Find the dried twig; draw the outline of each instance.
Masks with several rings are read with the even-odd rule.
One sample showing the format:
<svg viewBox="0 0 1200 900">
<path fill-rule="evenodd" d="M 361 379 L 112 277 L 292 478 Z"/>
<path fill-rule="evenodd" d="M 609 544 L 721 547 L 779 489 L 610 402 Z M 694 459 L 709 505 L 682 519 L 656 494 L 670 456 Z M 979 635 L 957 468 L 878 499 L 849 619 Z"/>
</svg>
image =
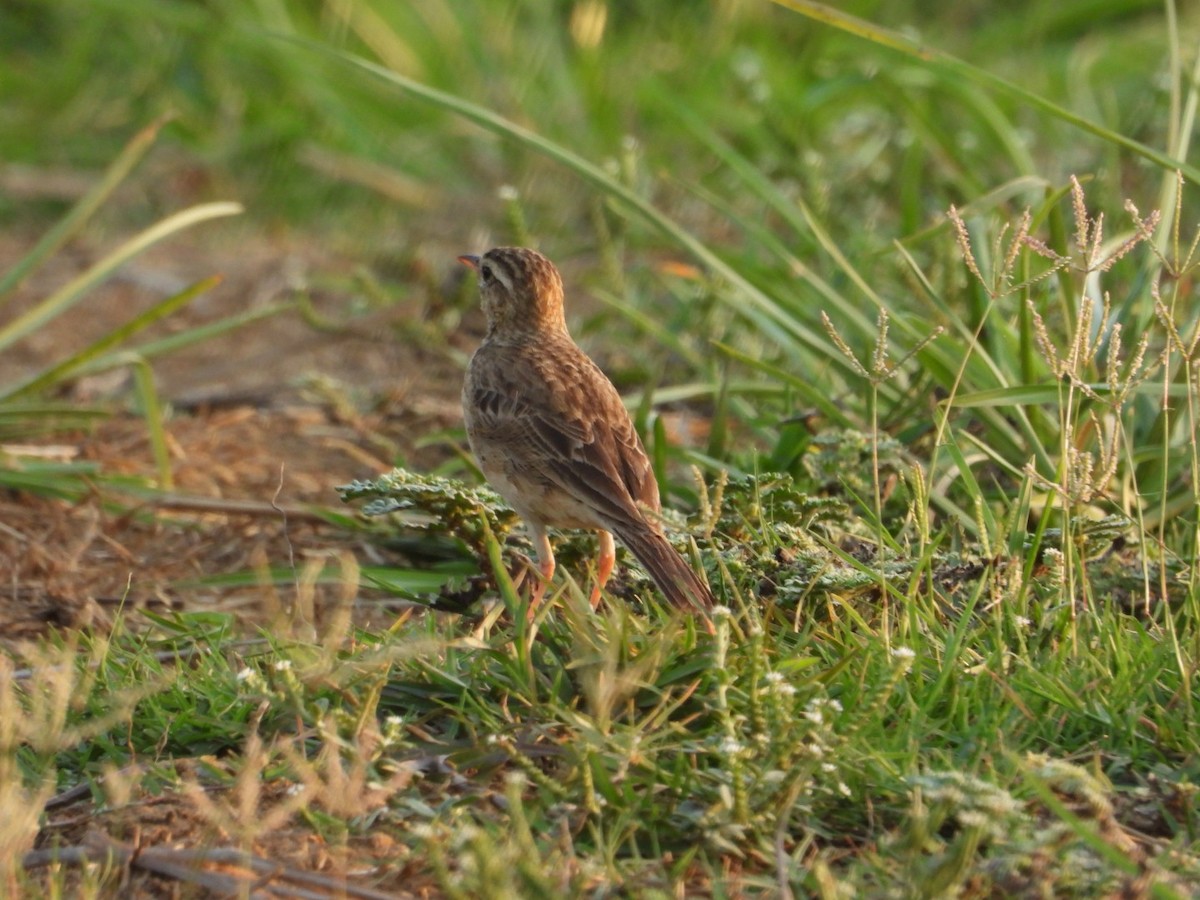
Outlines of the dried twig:
<svg viewBox="0 0 1200 900">
<path fill-rule="evenodd" d="M 323 900 L 332 897 L 343 897 L 355 900 L 394 900 L 398 895 L 349 884 L 345 879 L 321 875 L 290 868 L 279 862 L 251 855 L 231 848 L 179 849 L 161 846 L 134 848 L 93 833 L 85 844 L 29 851 L 21 860 L 26 870 L 54 864 L 82 865 L 91 862 L 109 861 L 118 865 L 163 876 L 232 896 L 240 895 L 248 889 L 249 896 L 272 899 Z"/>
</svg>

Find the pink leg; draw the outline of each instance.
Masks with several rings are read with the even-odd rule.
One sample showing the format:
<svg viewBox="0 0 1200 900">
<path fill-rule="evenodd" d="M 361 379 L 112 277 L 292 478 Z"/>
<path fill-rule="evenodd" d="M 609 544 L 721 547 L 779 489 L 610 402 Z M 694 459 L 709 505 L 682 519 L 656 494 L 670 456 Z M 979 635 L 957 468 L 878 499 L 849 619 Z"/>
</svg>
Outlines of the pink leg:
<svg viewBox="0 0 1200 900">
<path fill-rule="evenodd" d="M 596 583 L 590 597 L 590 602 L 593 609 L 597 608 L 601 598 L 601 592 L 612 572 L 615 564 L 615 548 L 613 536 L 610 532 L 603 530 L 598 532 L 599 538 L 599 551 L 597 561 Z"/>
<path fill-rule="evenodd" d="M 532 588 L 527 613 L 528 620 L 532 622 L 537 607 L 540 603 L 556 568 L 554 554 L 547 534 L 544 528 L 531 526 L 530 530 L 538 565 L 539 572 L 541 577 Z"/>
</svg>

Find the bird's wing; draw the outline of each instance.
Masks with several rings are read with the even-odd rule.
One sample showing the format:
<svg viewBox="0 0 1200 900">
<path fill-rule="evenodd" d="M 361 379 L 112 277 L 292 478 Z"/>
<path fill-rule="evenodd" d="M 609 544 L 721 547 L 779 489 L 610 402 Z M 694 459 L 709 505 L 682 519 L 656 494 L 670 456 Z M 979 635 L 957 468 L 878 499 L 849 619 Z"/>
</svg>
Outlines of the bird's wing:
<svg viewBox="0 0 1200 900">
<path fill-rule="evenodd" d="M 594 363 L 572 344 L 569 350 L 512 358 L 497 353 L 484 367 L 474 365 L 465 400 L 473 408 L 473 430 L 490 441 L 502 442 L 508 450 L 511 464 L 533 476 L 545 477 L 613 524 L 642 520 L 639 502 L 658 510 L 658 494 L 650 463 L 617 391 Z"/>
</svg>

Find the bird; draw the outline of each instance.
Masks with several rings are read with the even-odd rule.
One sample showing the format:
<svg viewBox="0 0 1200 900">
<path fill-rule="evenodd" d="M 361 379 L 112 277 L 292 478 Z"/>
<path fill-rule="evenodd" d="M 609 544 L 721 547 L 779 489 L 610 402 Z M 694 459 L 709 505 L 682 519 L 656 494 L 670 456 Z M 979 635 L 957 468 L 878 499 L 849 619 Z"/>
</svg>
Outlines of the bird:
<svg viewBox="0 0 1200 900">
<path fill-rule="evenodd" d="M 615 565 L 614 535 L 638 559 L 670 603 L 701 615 L 711 633 L 712 591 L 667 539 L 662 527 L 659 489 L 648 455 L 614 384 L 572 339 L 565 320 L 563 280 L 553 263 L 535 250 L 519 247 L 496 247 L 480 255 L 460 255 L 457 260 L 477 271 L 481 304 L 487 320 L 486 334 L 468 365 L 461 397 L 468 442 L 486 479 L 527 524 L 541 579 L 532 589 L 526 616 L 531 620 L 556 567 L 547 528 L 594 529 L 600 537 L 595 583 L 590 599 L 593 609 Z"/>
</svg>

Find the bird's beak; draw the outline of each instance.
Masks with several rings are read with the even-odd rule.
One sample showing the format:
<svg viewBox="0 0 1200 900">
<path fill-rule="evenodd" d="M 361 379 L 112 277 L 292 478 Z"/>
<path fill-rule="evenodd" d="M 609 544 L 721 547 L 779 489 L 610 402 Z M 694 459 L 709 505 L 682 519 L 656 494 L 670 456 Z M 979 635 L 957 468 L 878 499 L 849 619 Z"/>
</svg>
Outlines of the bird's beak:
<svg viewBox="0 0 1200 900">
<path fill-rule="evenodd" d="M 457 260 L 473 269 L 478 269 L 480 261 L 480 257 L 475 255 L 462 255 L 457 257 Z"/>
</svg>

